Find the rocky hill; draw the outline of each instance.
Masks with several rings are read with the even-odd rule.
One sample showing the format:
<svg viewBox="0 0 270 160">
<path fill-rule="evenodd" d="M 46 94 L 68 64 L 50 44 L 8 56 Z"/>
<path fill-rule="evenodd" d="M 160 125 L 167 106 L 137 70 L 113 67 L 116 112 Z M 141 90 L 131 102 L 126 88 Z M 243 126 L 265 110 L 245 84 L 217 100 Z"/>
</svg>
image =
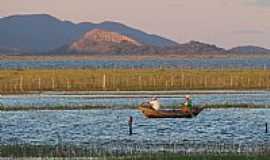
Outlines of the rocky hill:
<svg viewBox="0 0 270 160">
<path fill-rule="evenodd" d="M 199 42 L 197 41 L 191 41 L 187 43 L 181 44 L 176 45 L 168 47 L 161 47 L 145 45 L 127 36 L 114 32 L 98 29 L 94 29 L 84 34 L 81 38 L 76 41 L 53 52 L 55 54 L 59 53 L 64 54 L 86 54 L 91 55 L 96 54 L 119 55 L 142 55 L 142 54 L 146 55 L 150 55 L 156 54 L 160 55 L 165 54 L 163 55 L 170 54 L 205 54 L 203 53 L 212 54 L 219 54 L 226 53 L 226 50 L 218 47 L 217 46 Z"/>
<path fill-rule="evenodd" d="M 68 53 L 73 54 L 71 53 L 78 54 L 118 54 L 127 53 L 129 49 L 130 50 L 141 46 L 143 45 L 139 42 L 131 38 L 124 35 L 122 35 L 118 33 L 99 29 L 94 29 L 84 34 L 79 40 L 75 41 L 68 46 L 63 48 L 62 49 L 61 53 Z"/>
</svg>

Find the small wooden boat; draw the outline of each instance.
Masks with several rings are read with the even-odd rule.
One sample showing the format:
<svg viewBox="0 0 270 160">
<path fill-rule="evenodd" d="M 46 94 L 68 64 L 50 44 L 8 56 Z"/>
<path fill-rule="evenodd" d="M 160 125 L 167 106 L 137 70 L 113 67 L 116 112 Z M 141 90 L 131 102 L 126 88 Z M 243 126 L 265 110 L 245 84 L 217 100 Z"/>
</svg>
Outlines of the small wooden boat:
<svg viewBox="0 0 270 160">
<path fill-rule="evenodd" d="M 151 104 L 148 103 L 144 103 L 140 105 L 139 108 L 145 116 L 145 117 L 150 118 L 192 118 L 197 116 L 204 108 L 193 108 L 192 110 L 188 112 L 184 112 L 183 110 L 179 109 L 168 109 L 156 110 L 151 107 Z"/>
</svg>

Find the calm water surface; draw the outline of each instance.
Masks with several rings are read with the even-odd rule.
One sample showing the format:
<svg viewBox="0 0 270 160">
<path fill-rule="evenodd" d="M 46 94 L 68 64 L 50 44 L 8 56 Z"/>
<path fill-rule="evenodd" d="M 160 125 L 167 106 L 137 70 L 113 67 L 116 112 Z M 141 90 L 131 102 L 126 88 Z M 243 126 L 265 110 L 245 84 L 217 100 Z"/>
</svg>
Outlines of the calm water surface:
<svg viewBox="0 0 270 160">
<path fill-rule="evenodd" d="M 128 108 L 134 108 L 141 103 L 149 99 L 146 98 L 118 98 L 96 99 L 87 97 L 81 98 L 77 96 L 63 97 L 16 96 L 2 96 L 0 99 L 1 104 L 10 107 L 18 106 L 22 107 L 27 106 L 48 106 L 52 107 L 61 105 L 68 106 L 93 105 L 112 106 L 112 109 L 104 109 L 61 111 L 16 111 L 0 112 L 0 144 L 12 144 L 16 143 L 29 144 L 55 144 L 62 143 L 66 144 L 108 146 L 115 146 L 132 145 L 136 144 L 139 146 L 158 146 L 158 145 L 195 143 L 200 144 L 218 143 L 241 144 L 253 146 L 257 144 L 266 144 L 270 146 L 270 134 L 265 133 L 265 123 L 270 123 L 270 109 L 209 109 L 205 110 L 195 118 L 191 119 L 146 119 L 141 112 L 135 109 Z M 246 103 L 270 105 L 270 94 L 266 92 L 259 94 L 203 94 L 193 95 L 193 101 L 195 105 L 205 104 L 226 103 Z M 179 95 L 179 98 L 161 98 L 161 103 L 166 106 L 174 105 L 178 105 L 183 102 L 183 95 Z M 128 136 L 128 127 L 127 123 L 129 115 L 134 117 L 133 136 Z M 116 108 L 123 105 L 121 110 Z"/>
<path fill-rule="evenodd" d="M 270 58 L 257 58 L 241 59 L 233 58 L 235 59 L 228 58 L 230 59 L 222 58 L 203 59 L 197 58 L 193 58 L 191 59 L 164 60 L 155 59 L 151 60 L 136 61 L 118 60 L 92 60 L 60 61 L 0 61 L 0 69 L 18 69 L 41 68 L 51 69 L 62 68 L 157 68 L 161 67 L 166 68 L 202 68 L 206 69 L 217 68 L 270 68 Z"/>
<path fill-rule="evenodd" d="M 0 143 L 3 144 L 24 143 L 37 144 L 57 144 L 60 138 L 63 143 L 70 144 L 91 144 L 104 145 L 112 143 L 135 144 L 149 145 L 158 144 L 183 143 L 183 141 L 189 141 L 201 143 L 208 143 L 212 142 L 223 143 L 254 144 L 269 143 L 270 135 L 265 133 L 264 122 L 270 122 L 270 110 L 264 109 L 212 109 L 204 110 L 198 117 L 191 119 L 147 119 L 137 110 L 92 110 L 82 111 L 78 110 L 68 111 L 38 111 L 0 112 L 0 132 L 1 136 Z M 134 116 L 134 135 L 129 136 L 127 122 L 129 116 Z"/>
</svg>

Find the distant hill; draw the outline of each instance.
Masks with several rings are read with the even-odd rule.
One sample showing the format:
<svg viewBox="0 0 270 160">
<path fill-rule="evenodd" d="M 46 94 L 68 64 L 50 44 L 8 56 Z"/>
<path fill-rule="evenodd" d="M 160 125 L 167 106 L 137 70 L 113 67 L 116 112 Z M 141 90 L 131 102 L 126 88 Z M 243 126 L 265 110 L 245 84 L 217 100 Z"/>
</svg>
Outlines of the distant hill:
<svg viewBox="0 0 270 160">
<path fill-rule="evenodd" d="M 25 50 L 30 50 L 34 52 L 44 52 L 69 44 L 75 40 L 79 39 L 84 33 L 90 30 L 98 28 L 107 30 L 128 36 L 141 43 L 147 45 L 157 46 L 161 47 L 170 46 L 176 45 L 177 43 L 168 39 L 155 35 L 148 34 L 144 32 L 127 26 L 120 23 L 112 22 L 105 22 L 98 24 L 90 23 L 86 22 L 77 24 L 69 21 L 62 21 L 56 18 L 46 14 L 39 14 L 35 15 L 18 15 L 0 18 L 0 48 L 15 48 Z"/>
<path fill-rule="evenodd" d="M 64 47 L 57 51 L 55 51 L 55 53 L 60 52 L 58 53 L 73 54 L 121 54 L 125 54 L 129 52 L 129 50 L 142 46 L 143 45 L 139 42 L 131 38 L 124 35 L 122 35 L 118 33 L 104 30 L 100 29 L 93 29 L 86 33 L 78 40 L 65 47 Z"/>
<path fill-rule="evenodd" d="M 220 48 L 215 45 L 208 44 L 197 41 L 190 41 L 190 42 L 171 47 L 168 47 L 164 49 L 163 48 L 164 52 L 175 53 L 180 53 L 197 54 L 206 54 L 204 53 L 217 54 L 226 53 L 226 50 L 222 48 Z"/>
<path fill-rule="evenodd" d="M 0 19 L 0 47 L 10 48 L 14 48 L 26 50 L 30 50 L 34 52 L 38 51 L 41 52 L 58 47 L 70 42 L 75 39 L 79 37 L 79 35 L 83 32 L 78 29 L 76 29 L 76 25 L 70 22 L 66 21 L 61 21 L 51 16 L 47 15 L 20 15 L 16 16 L 12 16 L 3 18 Z"/>
<path fill-rule="evenodd" d="M 229 50 L 228 52 L 232 53 L 233 54 L 270 54 L 270 49 L 262 48 L 263 47 L 251 46 L 239 46 L 241 47 L 236 47 Z"/>
<path fill-rule="evenodd" d="M 178 43 L 160 36 L 152 34 L 146 34 L 146 33 L 136 29 L 128 27 L 125 25 L 120 23 L 112 22 L 107 21 L 99 24 L 98 23 L 96 28 L 98 28 L 115 32 L 125 35 L 132 38 L 145 45 L 151 46 L 162 47 L 173 46 L 178 44 Z"/>
<path fill-rule="evenodd" d="M 184 44 L 180 44 L 168 47 L 161 47 L 145 45 L 127 36 L 118 33 L 100 29 L 93 29 L 86 33 L 79 39 L 75 41 L 69 45 L 64 46 L 50 53 L 51 54 L 86 54 L 91 55 L 96 54 L 119 55 L 129 55 L 134 54 L 138 55 L 143 54 L 156 54 L 160 55 L 173 54 L 202 54 L 206 53 L 215 54 L 226 53 L 226 50 L 218 47 L 217 46 L 199 42 L 197 41 L 191 41 Z"/>
<path fill-rule="evenodd" d="M 120 23 L 107 21 L 102 23 L 94 24 L 96 23 L 85 22 L 76 24 L 69 21 L 63 21 L 46 14 L 37 14 L 33 15 L 18 15 L 0 18 L 0 54 L 5 55 L 23 55 L 27 54 L 40 55 L 50 54 L 51 55 L 72 54 L 76 55 L 81 54 L 89 54 L 128 55 L 157 54 L 161 55 L 174 54 L 237 54 L 270 54 L 270 50 L 264 48 L 253 46 L 243 46 L 237 47 L 227 50 L 216 46 L 216 45 L 204 43 L 196 41 L 192 41 L 183 44 L 179 44 L 171 40 L 159 36 L 146 33 L 137 29 L 135 29 Z"/>
<path fill-rule="evenodd" d="M 215 55 L 226 54 L 230 53 L 233 54 L 248 54 L 265 53 L 269 53 L 269 50 L 263 48 L 251 46 L 239 47 L 228 50 L 218 47 L 216 45 L 204 43 L 197 41 L 191 41 L 187 43 L 164 47 L 152 46 L 143 44 L 130 37 L 120 34 L 119 33 L 101 29 L 94 29 L 85 33 L 80 39 L 51 52 L 48 54 L 71 54 L 76 55 L 80 54 L 89 55 L 124 55 L 165 55 L 170 54 L 175 55 L 188 54 L 192 55 L 193 54 L 211 54 Z"/>
<path fill-rule="evenodd" d="M 1 53 L 5 53 L 7 55 L 19 55 L 25 52 L 28 52 L 20 49 L 12 48 L 0 48 L 0 56 L 1 54 Z"/>
</svg>

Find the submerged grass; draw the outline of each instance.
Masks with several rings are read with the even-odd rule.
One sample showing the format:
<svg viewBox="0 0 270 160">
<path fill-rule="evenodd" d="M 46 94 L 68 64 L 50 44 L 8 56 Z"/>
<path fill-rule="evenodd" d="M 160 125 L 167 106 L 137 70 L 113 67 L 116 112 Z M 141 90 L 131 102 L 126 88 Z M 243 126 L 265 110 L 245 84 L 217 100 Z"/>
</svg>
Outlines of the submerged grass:
<svg viewBox="0 0 270 160">
<path fill-rule="evenodd" d="M 249 109 L 265 108 L 270 108 L 270 106 L 268 105 L 263 105 L 247 104 L 208 104 L 203 106 L 201 106 L 207 109 L 219 109 L 234 108 Z"/>
<path fill-rule="evenodd" d="M 41 110 L 83 110 L 102 109 L 138 109 L 138 106 L 93 106 L 89 105 L 79 106 L 60 106 L 62 105 L 54 106 L 5 106 L 0 104 L 0 111 L 22 111 Z M 207 104 L 209 105 L 197 106 L 193 106 L 196 107 L 202 107 L 205 109 L 228 109 L 232 108 L 249 109 L 261 109 L 270 108 L 270 106 L 269 105 L 265 105 L 245 104 Z M 182 107 L 178 106 L 161 106 L 161 108 L 166 109 L 179 109 Z"/>
<path fill-rule="evenodd" d="M 98 91 L 102 90 L 107 91 L 139 91 L 182 90 L 204 90 L 227 89 L 243 90 L 246 89 L 261 89 L 265 90 L 270 88 L 270 70 L 256 69 L 240 69 L 236 70 L 228 69 L 217 70 L 213 69 L 209 70 L 191 69 L 54 69 L 32 69 L 28 70 L 0 70 L 0 94 L 23 93 L 31 91 Z"/>
</svg>

